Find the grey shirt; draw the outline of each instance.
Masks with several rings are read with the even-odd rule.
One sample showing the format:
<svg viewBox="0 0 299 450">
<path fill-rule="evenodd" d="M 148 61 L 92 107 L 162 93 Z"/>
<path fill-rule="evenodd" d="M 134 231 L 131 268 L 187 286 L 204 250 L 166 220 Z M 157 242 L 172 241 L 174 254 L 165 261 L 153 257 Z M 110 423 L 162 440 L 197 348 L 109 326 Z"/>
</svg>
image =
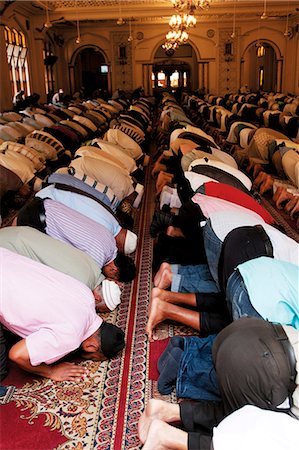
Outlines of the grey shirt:
<svg viewBox="0 0 299 450">
<path fill-rule="evenodd" d="M 0 229 L 0 246 L 21 255 L 40 262 L 72 277 L 80 281 L 86 285 L 92 290 L 102 282 L 105 278 L 96 262 L 86 253 L 72 246 L 51 237 L 33 228 L 25 226 L 9 227 Z"/>
</svg>

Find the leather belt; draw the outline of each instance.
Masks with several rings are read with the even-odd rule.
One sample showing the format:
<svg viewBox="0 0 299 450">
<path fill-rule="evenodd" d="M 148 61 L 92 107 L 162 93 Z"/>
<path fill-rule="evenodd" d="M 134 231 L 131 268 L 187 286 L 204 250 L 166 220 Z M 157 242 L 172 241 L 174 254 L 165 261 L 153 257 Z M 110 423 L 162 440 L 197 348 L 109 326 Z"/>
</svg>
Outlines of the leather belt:
<svg viewBox="0 0 299 450">
<path fill-rule="evenodd" d="M 256 225 L 255 228 L 258 232 L 264 243 L 266 256 L 273 258 L 273 247 L 270 239 L 262 226 L 263 225 Z"/>
<path fill-rule="evenodd" d="M 38 203 L 38 215 L 40 223 L 41 229 L 44 231 L 46 228 L 47 223 L 46 222 L 46 217 L 44 205 L 44 201 L 43 199 L 39 199 L 42 201 Z"/>
<path fill-rule="evenodd" d="M 290 374 L 290 379 L 289 392 L 291 396 L 296 387 L 296 378 L 297 374 L 296 367 L 296 358 L 294 350 L 288 338 L 286 333 L 281 324 L 277 324 L 271 323 L 271 324 L 276 336 L 276 338 L 282 346 L 288 362 Z"/>
</svg>

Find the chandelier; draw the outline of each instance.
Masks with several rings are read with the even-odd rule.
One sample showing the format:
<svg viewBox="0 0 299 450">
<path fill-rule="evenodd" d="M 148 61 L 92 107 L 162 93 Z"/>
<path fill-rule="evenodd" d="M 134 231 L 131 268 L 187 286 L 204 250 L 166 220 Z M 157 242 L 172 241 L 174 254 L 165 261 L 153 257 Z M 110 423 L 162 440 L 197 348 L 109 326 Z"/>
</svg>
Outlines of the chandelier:
<svg viewBox="0 0 299 450">
<path fill-rule="evenodd" d="M 176 14 L 172 15 L 169 21 L 170 31 L 166 34 L 165 41 L 161 47 L 167 52 L 176 50 L 178 46 L 184 44 L 188 41 L 189 37 L 188 30 L 196 26 L 197 21 L 195 16 L 195 12 L 197 8 L 206 9 L 210 7 L 211 0 L 171 0 L 172 4 L 176 11 Z"/>
<path fill-rule="evenodd" d="M 211 0 L 171 0 L 171 1 L 173 5 L 176 10 L 181 10 L 193 8 L 208 9 L 210 6 Z"/>
<path fill-rule="evenodd" d="M 191 28 L 195 26 L 197 22 L 193 12 L 189 14 L 186 13 L 181 15 L 177 14 L 173 15 L 169 21 L 169 25 L 171 29 L 178 29 L 182 27 L 189 28 Z"/>
</svg>

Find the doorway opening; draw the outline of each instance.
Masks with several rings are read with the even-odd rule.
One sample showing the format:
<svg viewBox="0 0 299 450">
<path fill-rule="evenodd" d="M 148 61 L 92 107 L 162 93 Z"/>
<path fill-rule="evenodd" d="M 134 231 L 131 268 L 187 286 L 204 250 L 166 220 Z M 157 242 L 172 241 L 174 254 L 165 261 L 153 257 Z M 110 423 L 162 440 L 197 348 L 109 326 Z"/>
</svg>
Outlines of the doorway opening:
<svg viewBox="0 0 299 450">
<path fill-rule="evenodd" d="M 248 84 L 251 91 L 263 90 L 268 92 L 277 90 L 277 59 L 275 50 L 269 42 L 258 41 L 250 46 L 244 56 L 245 67 L 250 68 L 247 72 L 249 77 Z"/>
<path fill-rule="evenodd" d="M 76 56 L 74 64 L 74 72 L 75 90 L 80 90 L 81 87 L 84 87 L 86 97 L 96 96 L 100 94 L 108 93 L 108 85 L 109 67 L 106 62 L 104 54 L 97 48 L 83 48 Z"/>
</svg>

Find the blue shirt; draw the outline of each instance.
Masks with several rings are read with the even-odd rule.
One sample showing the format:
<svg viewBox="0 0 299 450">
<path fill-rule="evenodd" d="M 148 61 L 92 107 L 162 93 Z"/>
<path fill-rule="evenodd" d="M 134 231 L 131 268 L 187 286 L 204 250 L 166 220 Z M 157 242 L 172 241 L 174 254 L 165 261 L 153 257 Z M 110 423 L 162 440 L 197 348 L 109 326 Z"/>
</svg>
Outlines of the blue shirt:
<svg viewBox="0 0 299 450">
<path fill-rule="evenodd" d="M 266 320 L 284 325 L 290 325 L 299 330 L 299 298 L 298 294 L 299 282 L 299 266 L 288 262 L 276 260 L 268 257 L 261 257 L 245 262 L 237 267 L 244 281 L 252 305 L 261 316 Z"/>
<path fill-rule="evenodd" d="M 116 218 L 103 206 L 94 200 L 83 195 L 68 191 L 61 190 L 56 188 L 51 184 L 37 193 L 36 196 L 42 198 L 42 199 L 49 198 L 63 204 L 102 225 L 112 233 L 114 237 L 120 232 L 121 228 Z"/>
</svg>

